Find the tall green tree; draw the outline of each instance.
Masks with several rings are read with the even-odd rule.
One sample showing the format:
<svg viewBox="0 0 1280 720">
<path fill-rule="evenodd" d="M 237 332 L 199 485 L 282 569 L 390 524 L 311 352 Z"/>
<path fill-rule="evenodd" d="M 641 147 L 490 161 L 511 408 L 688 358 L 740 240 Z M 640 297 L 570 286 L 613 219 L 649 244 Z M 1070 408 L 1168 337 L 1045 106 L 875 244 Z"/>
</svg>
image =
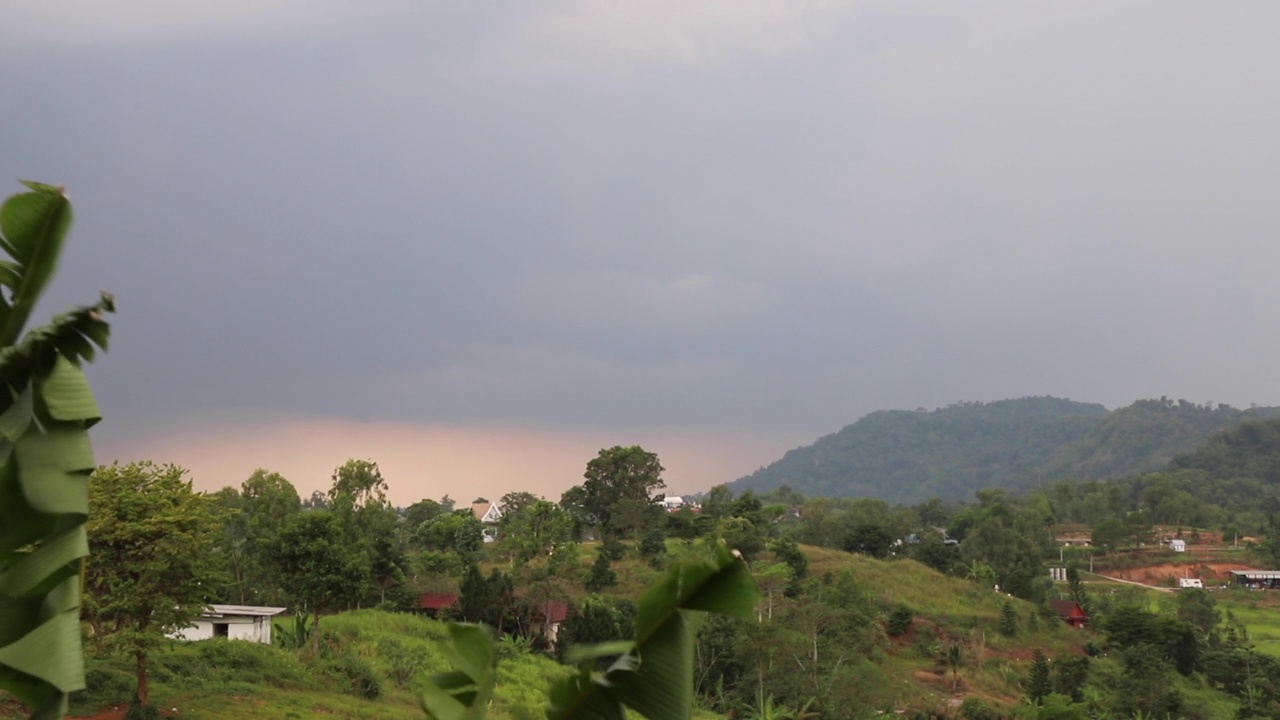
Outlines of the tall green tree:
<svg viewBox="0 0 1280 720">
<path fill-rule="evenodd" d="M 80 575 L 88 546 L 84 525 L 88 509 L 86 478 L 95 467 L 87 432 L 101 417 L 80 364 L 93 359 L 95 347 L 106 350 L 109 328 L 102 315 L 114 311 L 114 300 L 104 292 L 96 305 L 80 307 L 54 318 L 51 324 L 23 333 L 36 303 L 54 275 L 73 212 L 63 188 L 28 181 L 28 191 L 9 198 L 0 208 L 0 248 L 8 258 L 0 262 L 0 689 L 11 692 L 29 707 L 34 718 L 56 718 L 64 713 L 69 692 L 85 687 L 80 641 Z"/>
<path fill-rule="evenodd" d="M 166 642 L 166 636 L 190 624 L 206 607 L 210 590 L 215 586 L 217 567 L 209 551 L 225 521 L 210 496 L 194 492 L 181 467 L 142 462 L 98 468 L 89 482 L 90 517 L 87 526 L 91 556 L 85 575 L 84 618 L 92 629 L 94 641 L 104 647 L 130 654 L 136 662 L 137 698 L 142 707 L 148 705 L 148 661 L 149 653 Z"/>
<path fill-rule="evenodd" d="M 335 469 L 327 498 L 329 508 L 343 530 L 349 543 L 365 557 L 363 565 L 370 573 L 363 584 L 362 598 L 381 603 L 386 601 L 388 592 L 404 582 L 409 563 L 401 540 L 402 534 L 397 532 L 399 516 L 386 497 L 388 486 L 375 462 L 354 459 Z"/>
<path fill-rule="evenodd" d="M 531 496 L 532 499 L 517 497 L 528 493 L 510 493 L 504 497 L 504 512 L 499 524 L 502 529 L 502 536 L 498 543 L 500 549 L 507 553 L 518 567 L 539 556 L 549 556 L 556 548 L 573 542 L 573 517 L 554 503 Z M 505 504 L 508 498 L 517 498 L 516 502 Z"/>
<path fill-rule="evenodd" d="M 353 547 L 337 518 L 329 511 L 317 510 L 295 515 L 283 529 L 266 547 L 267 556 L 280 573 L 281 582 L 295 597 L 297 606 L 309 609 L 314 616 L 314 649 L 318 651 L 321 615 L 354 605 L 359 600 L 369 576 L 368 556 L 358 547 Z"/>
<path fill-rule="evenodd" d="M 281 474 L 258 468 L 240 487 L 240 513 L 231 525 L 240 527 L 243 540 L 243 581 L 240 594 L 241 602 L 268 604 L 281 602 L 287 595 L 279 583 L 277 570 L 269 560 L 263 550 L 301 510 L 301 499 L 294 486 Z"/>
<path fill-rule="evenodd" d="M 660 520 L 663 510 L 655 503 L 661 496 L 657 492 L 666 486 L 661 476 L 664 470 L 657 455 L 638 446 L 616 447 L 600 450 L 597 457 L 588 463 L 584 476 L 582 501 L 586 511 L 596 518 L 603 534 L 614 538 L 631 536 L 649 524 Z"/>
<path fill-rule="evenodd" d="M 442 504 L 434 500 L 428 499 L 423 499 L 409 506 L 404 513 L 405 525 L 412 531 L 422 524 L 452 510 L 446 510 Z"/>
<path fill-rule="evenodd" d="M 1033 654 L 1032 663 L 1029 671 L 1026 694 L 1028 699 L 1034 704 L 1039 705 L 1053 690 L 1051 673 L 1048 659 L 1040 649 L 1036 648 Z"/>
<path fill-rule="evenodd" d="M 585 584 L 587 590 L 594 593 L 617 584 L 617 577 L 608 555 L 601 552 L 592 565 Z"/>
</svg>

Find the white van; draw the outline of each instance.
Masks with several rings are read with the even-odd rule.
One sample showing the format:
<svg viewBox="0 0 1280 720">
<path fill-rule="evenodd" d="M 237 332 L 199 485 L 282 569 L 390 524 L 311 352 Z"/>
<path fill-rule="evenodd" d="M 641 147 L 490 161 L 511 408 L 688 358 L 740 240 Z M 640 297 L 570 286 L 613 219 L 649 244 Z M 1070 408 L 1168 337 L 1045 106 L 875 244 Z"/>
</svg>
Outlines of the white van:
<svg viewBox="0 0 1280 720">
<path fill-rule="evenodd" d="M 1203 584 L 1201 579 L 1197 578 L 1179 578 L 1179 588 L 1199 588 L 1203 589 Z"/>
</svg>

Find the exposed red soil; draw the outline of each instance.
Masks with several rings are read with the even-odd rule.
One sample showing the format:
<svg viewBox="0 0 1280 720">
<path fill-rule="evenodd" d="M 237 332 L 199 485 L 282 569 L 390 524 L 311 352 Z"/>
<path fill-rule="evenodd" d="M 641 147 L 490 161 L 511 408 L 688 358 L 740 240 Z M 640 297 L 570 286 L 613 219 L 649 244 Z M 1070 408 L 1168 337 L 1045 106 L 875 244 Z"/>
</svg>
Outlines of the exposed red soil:
<svg viewBox="0 0 1280 720">
<path fill-rule="evenodd" d="M 1215 580 L 1230 580 L 1230 571 L 1252 569 L 1249 565 L 1237 563 L 1213 562 L 1199 562 L 1191 561 L 1183 563 L 1170 563 L 1140 567 L 1103 570 L 1099 574 L 1109 577 L 1148 584 L 1161 584 L 1172 578 L 1181 578 L 1188 577 Z"/>
</svg>

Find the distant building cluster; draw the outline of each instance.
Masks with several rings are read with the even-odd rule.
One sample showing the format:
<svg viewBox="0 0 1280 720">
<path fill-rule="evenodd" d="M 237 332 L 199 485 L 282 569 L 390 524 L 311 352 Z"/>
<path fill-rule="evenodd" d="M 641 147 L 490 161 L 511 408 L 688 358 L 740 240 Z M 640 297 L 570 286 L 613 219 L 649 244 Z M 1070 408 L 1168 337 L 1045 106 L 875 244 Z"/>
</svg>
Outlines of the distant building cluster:
<svg viewBox="0 0 1280 720">
<path fill-rule="evenodd" d="M 697 514 L 701 514 L 701 505 L 695 502 L 686 502 L 681 496 L 665 496 L 658 502 L 668 513 L 674 513 L 686 508 Z"/>
</svg>

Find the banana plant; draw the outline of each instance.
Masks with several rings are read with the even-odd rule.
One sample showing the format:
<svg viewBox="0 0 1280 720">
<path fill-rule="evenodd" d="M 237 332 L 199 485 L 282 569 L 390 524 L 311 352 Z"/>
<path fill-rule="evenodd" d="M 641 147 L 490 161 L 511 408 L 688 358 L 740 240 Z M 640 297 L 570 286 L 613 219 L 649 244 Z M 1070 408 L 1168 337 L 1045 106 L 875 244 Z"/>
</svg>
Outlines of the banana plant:
<svg viewBox="0 0 1280 720">
<path fill-rule="evenodd" d="M 625 720 L 628 709 L 652 720 L 687 720 L 692 716 L 694 663 L 693 658 L 697 627 L 703 615 L 709 612 L 750 619 L 760 596 L 752 575 L 743 561 L 720 544 L 709 561 L 676 566 L 665 579 L 648 591 L 637 604 L 636 639 L 569 648 L 566 658 L 578 671 L 550 688 L 546 714 L 549 720 Z M 451 625 L 453 671 L 435 676 L 423 696 L 423 706 L 429 716 L 438 720 L 483 720 L 496 680 L 493 640 L 481 626 Z M 597 660 L 614 658 L 605 673 L 596 672 Z"/>
<path fill-rule="evenodd" d="M 0 208 L 0 248 L 9 259 L 0 261 L 0 686 L 25 703 L 35 720 L 59 718 L 65 714 L 69 692 L 85 688 L 79 617 L 81 577 L 88 546 L 84 525 L 88 510 L 87 475 L 95 468 L 87 431 L 101 416 L 80 365 L 94 358 L 95 349 L 106 350 L 109 330 L 104 314 L 115 311 L 113 297 L 103 292 L 98 302 L 57 316 L 48 324 L 23 333 L 38 299 L 52 278 L 73 216 L 70 203 L 62 188 L 25 181 L 28 191 L 10 197 Z"/>
</svg>

